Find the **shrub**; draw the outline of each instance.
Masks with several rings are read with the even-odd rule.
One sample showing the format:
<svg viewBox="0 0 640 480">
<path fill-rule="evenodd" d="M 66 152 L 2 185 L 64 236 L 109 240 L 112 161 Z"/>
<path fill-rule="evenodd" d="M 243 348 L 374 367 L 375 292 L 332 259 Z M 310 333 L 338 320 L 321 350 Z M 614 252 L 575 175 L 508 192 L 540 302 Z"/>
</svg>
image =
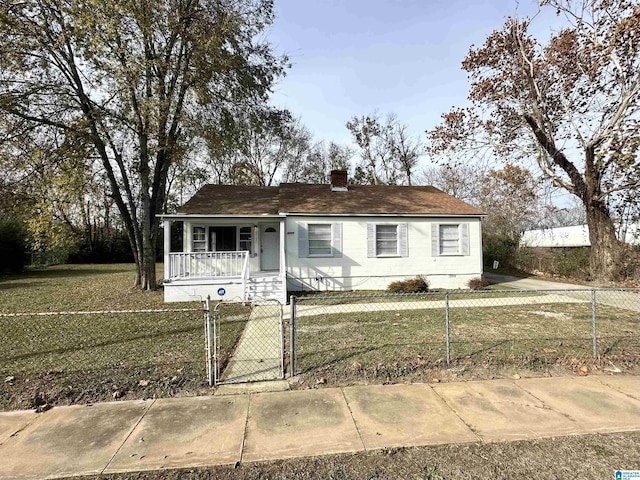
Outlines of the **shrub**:
<svg viewBox="0 0 640 480">
<path fill-rule="evenodd" d="M 28 260 L 26 236 L 26 230 L 21 222 L 12 218 L 4 218 L 0 220 L 0 273 L 6 273 L 21 272 L 26 264 Z"/>
<path fill-rule="evenodd" d="M 393 282 L 387 287 L 387 291 L 391 293 L 421 293 L 428 292 L 429 288 L 429 284 L 427 279 L 422 276 L 418 276 L 411 279 Z"/>
<path fill-rule="evenodd" d="M 548 254 L 542 252 L 539 248 L 525 247 L 519 247 L 517 251 L 515 252 L 514 267 L 525 272 L 531 272 L 540 271 L 540 267 L 543 262 L 543 257 Z"/>
<path fill-rule="evenodd" d="M 100 264 L 109 263 L 130 263 L 134 261 L 133 256 L 127 235 L 123 232 L 119 231 L 115 231 L 93 241 L 89 242 L 86 238 L 79 241 L 75 250 L 68 255 L 67 263 L 78 264 L 96 263 Z"/>
<path fill-rule="evenodd" d="M 535 248 L 521 247 L 516 256 L 516 267 L 524 271 L 536 274 L 542 273 L 543 274 L 555 275 L 572 278 L 580 280 L 588 280 L 589 276 L 589 247 L 563 248 L 557 248 L 539 247 Z"/>
<path fill-rule="evenodd" d="M 477 277 L 470 280 L 469 280 L 467 284 L 470 289 L 473 290 L 482 290 L 489 286 L 491 283 L 486 279 L 482 277 Z"/>
<path fill-rule="evenodd" d="M 589 248 L 565 248 L 554 250 L 555 269 L 552 273 L 560 275 L 564 277 L 574 278 L 582 280 L 585 280 L 589 278 Z"/>
<path fill-rule="evenodd" d="M 620 274 L 623 279 L 632 280 L 639 282 L 640 280 L 640 246 L 635 246 L 627 245 L 623 252 L 620 268 Z"/>
<path fill-rule="evenodd" d="M 511 239 L 505 237 L 494 235 L 483 235 L 483 255 L 485 266 L 490 267 L 492 266 L 494 260 L 499 261 L 501 267 L 514 267 L 515 256 L 517 249 L 517 242 Z"/>
</svg>

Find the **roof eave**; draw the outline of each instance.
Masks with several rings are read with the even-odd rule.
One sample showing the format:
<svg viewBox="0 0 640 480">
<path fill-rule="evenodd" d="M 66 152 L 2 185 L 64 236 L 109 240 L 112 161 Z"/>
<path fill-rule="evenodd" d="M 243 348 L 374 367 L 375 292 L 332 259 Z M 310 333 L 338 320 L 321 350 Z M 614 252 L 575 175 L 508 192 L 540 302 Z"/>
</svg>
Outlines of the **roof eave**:
<svg viewBox="0 0 640 480">
<path fill-rule="evenodd" d="M 350 217 L 370 217 L 374 216 L 395 217 L 483 217 L 488 215 L 485 213 L 415 213 L 417 214 L 401 213 L 342 213 L 316 212 L 282 212 L 281 215 L 292 216 L 327 216 Z"/>
<path fill-rule="evenodd" d="M 201 214 L 179 213 L 174 214 L 159 214 L 155 216 L 161 219 L 172 219 L 195 218 L 279 218 L 285 215 L 280 213 L 272 214 L 266 214 L 262 213 L 254 214 Z"/>
</svg>

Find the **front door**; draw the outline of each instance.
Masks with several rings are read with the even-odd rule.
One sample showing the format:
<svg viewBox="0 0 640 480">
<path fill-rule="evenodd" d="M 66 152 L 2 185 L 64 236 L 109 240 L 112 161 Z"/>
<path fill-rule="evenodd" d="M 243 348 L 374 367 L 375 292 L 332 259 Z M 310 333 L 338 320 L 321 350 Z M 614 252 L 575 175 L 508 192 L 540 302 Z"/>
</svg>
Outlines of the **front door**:
<svg viewBox="0 0 640 480">
<path fill-rule="evenodd" d="M 279 269 L 279 257 L 280 253 L 279 242 L 279 223 L 266 223 L 260 225 L 260 266 L 263 271 Z"/>
</svg>

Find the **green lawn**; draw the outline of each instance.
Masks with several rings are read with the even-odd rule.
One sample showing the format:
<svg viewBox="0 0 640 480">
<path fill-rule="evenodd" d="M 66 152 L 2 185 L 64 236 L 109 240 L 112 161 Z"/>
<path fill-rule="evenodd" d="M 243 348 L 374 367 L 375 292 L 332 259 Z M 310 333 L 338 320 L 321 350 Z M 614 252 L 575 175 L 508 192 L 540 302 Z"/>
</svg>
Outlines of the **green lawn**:
<svg viewBox="0 0 640 480">
<path fill-rule="evenodd" d="M 597 306 L 599 361 L 592 360 L 590 293 L 570 293 L 565 303 L 474 306 L 463 304 L 473 299 L 490 303 L 507 296 L 525 304 L 536 292 L 450 294 L 451 364 L 447 369 L 445 343 L 444 294 L 440 292 L 425 296 L 363 298 L 352 294 L 324 300 L 317 295 L 298 303 L 321 310 L 312 316 L 299 316 L 297 323 L 297 372 L 302 374 L 302 389 L 314 384 L 339 385 L 367 382 L 398 382 L 482 378 L 525 371 L 541 373 L 557 367 L 576 372 L 583 364 L 595 369 L 612 363 L 628 371 L 640 364 L 640 314 L 636 311 L 603 304 Z M 116 398 L 140 398 L 207 393 L 203 311 L 186 312 L 12 317 L 0 319 L 0 409 L 29 408 L 44 401 L 53 404 L 83 403 Z M 133 287 L 134 269 L 132 265 L 79 265 L 53 267 L 0 278 L 0 309 L 1 313 L 176 308 L 202 308 L 200 303 L 163 304 L 162 291 L 144 292 Z M 224 304 L 218 326 L 220 368 L 224 369 L 250 315 L 250 307 Z M 429 301 L 438 308 L 409 310 L 372 311 L 377 302 L 402 302 Z M 620 293 L 620 305 L 636 303 L 634 294 Z M 362 312 L 348 313 L 355 303 L 364 304 Z M 609 303 L 616 304 L 615 292 L 607 294 Z"/>
<path fill-rule="evenodd" d="M 202 311 L 188 312 L 138 313 L 117 314 L 7 317 L 0 320 L 0 408 L 28 408 L 44 401 L 53 404 L 79 403 L 118 398 L 138 398 L 207 392 L 205 354 L 204 315 Z M 163 304 L 163 291 L 145 292 L 133 287 L 134 265 L 63 265 L 0 278 L 0 313 L 188 308 L 201 309 L 201 302 Z M 245 324 L 236 321 L 221 329 L 223 347 L 220 353 L 223 358 L 227 358 Z M 157 278 L 163 278 L 160 268 Z"/>
<path fill-rule="evenodd" d="M 445 316 L 443 308 L 407 310 L 375 311 L 375 304 L 362 301 L 362 312 L 339 312 L 339 308 L 327 306 L 327 314 L 318 313 L 311 316 L 299 316 L 297 320 L 297 372 L 308 378 L 306 385 L 318 382 L 329 385 L 341 385 L 366 382 L 430 381 L 463 370 L 469 378 L 487 378 L 506 367 L 511 372 L 515 369 L 541 373 L 546 369 L 562 366 L 575 371 L 584 364 L 595 369 L 611 360 L 633 366 L 640 362 L 640 315 L 635 311 L 599 304 L 597 311 L 598 352 L 601 358 L 594 362 L 592 355 L 592 312 L 590 303 L 571 303 L 576 294 L 565 303 L 553 303 L 492 306 L 467 306 L 451 303 L 450 313 L 451 365 L 446 369 Z M 488 303 L 498 303 L 503 294 L 495 293 Z M 481 294 L 478 299 L 487 298 L 488 294 Z"/>
<path fill-rule="evenodd" d="M 110 265 L 63 265 L 28 271 L 19 275 L 0 276 L 0 311 L 4 313 L 81 310 L 164 308 L 162 289 L 152 292 L 145 292 L 133 287 L 135 276 L 135 267 L 131 264 L 112 264 Z M 158 265 L 157 278 L 162 279 L 162 267 Z"/>
</svg>

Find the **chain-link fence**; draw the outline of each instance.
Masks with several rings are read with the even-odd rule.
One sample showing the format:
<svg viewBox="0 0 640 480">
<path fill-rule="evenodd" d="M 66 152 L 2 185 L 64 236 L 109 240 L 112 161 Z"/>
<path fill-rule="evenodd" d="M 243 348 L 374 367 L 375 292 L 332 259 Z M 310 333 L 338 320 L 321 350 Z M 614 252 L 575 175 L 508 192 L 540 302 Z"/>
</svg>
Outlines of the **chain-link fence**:
<svg viewBox="0 0 640 480">
<path fill-rule="evenodd" d="M 29 408 L 47 405 L 70 403 L 81 403 L 122 398 L 147 398 L 157 396 L 171 396 L 182 391 L 196 391 L 207 386 L 204 331 L 207 315 L 206 307 L 198 308 L 77 312 L 53 312 L 0 314 L 0 409 L 15 408 Z"/>
<path fill-rule="evenodd" d="M 284 337 L 282 305 L 277 300 L 251 303 L 218 303 L 213 310 L 212 323 L 209 332 L 211 336 L 209 341 L 212 345 L 212 383 L 216 385 L 224 383 L 240 383 L 280 379 L 284 377 Z"/>
<path fill-rule="evenodd" d="M 61 403 L 80 403 L 121 398 L 145 398 L 207 391 L 207 386 L 283 378 L 286 373 L 320 383 L 343 384 L 365 381 L 431 380 L 440 375 L 464 375 L 471 378 L 486 378 L 497 367 L 513 367 L 538 370 L 559 366 L 572 369 L 638 366 L 640 362 L 640 289 L 435 292 L 401 295 L 312 295 L 292 298 L 283 323 L 283 307 L 279 302 L 243 303 L 220 303 L 211 308 L 206 301 L 202 308 L 0 314 L 0 409 L 28 408 Z"/>
<path fill-rule="evenodd" d="M 405 379 L 431 379 L 435 372 L 467 372 L 469 378 L 486 378 L 494 368 L 514 367 L 535 370 L 559 366 L 577 370 L 581 368 L 603 368 L 610 363 L 640 364 L 640 289 L 580 289 L 572 290 L 430 292 L 421 294 L 385 295 L 314 295 L 290 299 L 292 374 L 310 375 L 316 382 L 343 384 L 370 379 L 399 382 Z"/>
</svg>

